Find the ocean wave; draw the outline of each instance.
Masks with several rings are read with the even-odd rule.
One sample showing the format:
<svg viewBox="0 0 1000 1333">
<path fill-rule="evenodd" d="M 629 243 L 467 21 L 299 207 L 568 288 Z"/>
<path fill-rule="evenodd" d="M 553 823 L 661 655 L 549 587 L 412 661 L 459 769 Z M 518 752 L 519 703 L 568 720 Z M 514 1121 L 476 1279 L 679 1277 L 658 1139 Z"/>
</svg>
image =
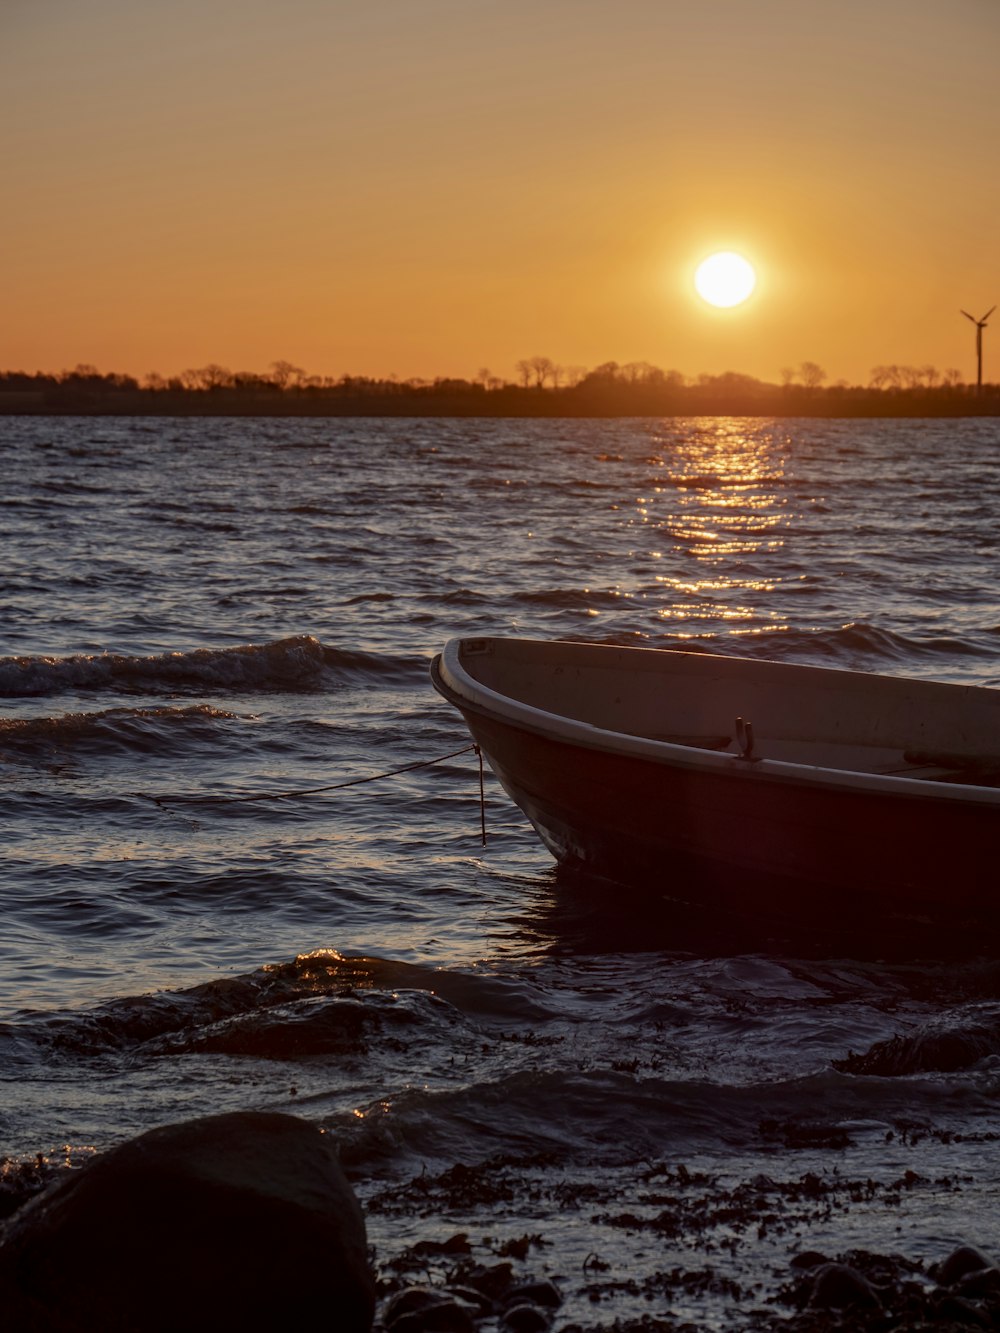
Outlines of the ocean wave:
<svg viewBox="0 0 1000 1333">
<path fill-rule="evenodd" d="M 113 999 L 91 1009 L 35 1014 L 0 1026 L 8 1050 L 78 1059 L 141 1049 L 144 1054 L 225 1053 L 289 1060 L 362 1048 L 379 1033 L 413 1028 L 413 1043 L 426 1043 L 437 1027 L 451 1044 L 462 1025 L 538 1023 L 554 1016 L 529 984 L 484 973 L 443 970 L 388 958 L 343 955 L 323 948 L 281 963 L 268 964 L 249 974 L 218 979 L 189 988 Z"/>
<path fill-rule="evenodd" d="M 358 605 L 366 603 L 376 603 L 392 601 L 396 599 L 396 593 L 388 591 L 380 591 L 378 592 L 357 594 L 346 599 L 344 604 L 349 606 Z"/>
<path fill-rule="evenodd" d="M 40 752 L 48 756 L 52 750 L 124 750 L 137 749 L 145 753 L 168 750 L 180 743 L 187 749 L 192 738 L 215 735 L 217 722 L 235 719 L 237 714 L 201 704 L 178 708 L 114 708 L 92 713 L 70 713 L 53 717 L 21 718 L 0 718 L 0 755 L 30 757 Z"/>
<path fill-rule="evenodd" d="M 983 1060 L 1000 1055 L 1000 1003 L 976 1004 L 933 1017 L 910 1033 L 896 1035 L 871 1047 L 867 1052 L 851 1055 L 835 1064 L 837 1068 L 849 1073 L 894 1078 L 935 1071 L 951 1073 L 972 1068 Z"/>
<path fill-rule="evenodd" d="M 413 1043 L 426 1044 L 428 1019 L 451 1025 L 454 1014 L 449 1006 L 432 994 L 416 992 L 404 993 L 358 992 L 346 989 L 333 996 L 312 996 L 278 1005 L 274 1004 L 146 1043 L 144 1054 L 175 1055 L 196 1053 L 229 1055 L 290 1062 L 327 1056 L 362 1056 L 377 1048 L 395 1047 L 400 1050 Z"/>
<path fill-rule="evenodd" d="M 68 1010 L 29 1015 L 22 1020 L 1 1025 L 0 1032 L 10 1049 L 68 1057 L 89 1057 L 134 1049 L 146 1043 L 179 1043 L 226 1021 L 243 1019 L 268 1008 L 291 1004 L 304 998 L 347 991 L 351 986 L 339 972 L 340 956 L 330 952 L 239 976 L 217 979 L 187 989 L 116 998 L 86 1011 Z"/>
<path fill-rule="evenodd" d="M 339 677 L 411 675 L 417 668 L 413 661 L 327 647 L 311 635 L 295 635 L 270 643 L 166 653 L 147 657 L 109 653 L 56 656 L 12 656 L 0 658 L 0 695 L 15 698 L 46 696 L 68 691 L 113 689 L 146 692 L 217 689 L 233 691 L 320 690 Z"/>
<path fill-rule="evenodd" d="M 664 476 L 656 474 L 647 480 L 647 486 L 669 487 L 680 490 L 714 491 L 725 488 L 738 488 L 745 489 L 781 486 L 788 483 L 788 478 L 782 473 L 738 473 L 726 474 L 693 472 Z"/>
<path fill-rule="evenodd" d="M 458 1162 L 470 1165 L 499 1154 L 528 1157 L 541 1153 L 562 1163 L 600 1162 L 604 1167 L 657 1158 L 668 1143 L 673 1153 L 718 1149 L 721 1143 L 731 1151 L 844 1148 L 857 1139 L 880 1140 L 918 1124 L 938 1125 L 944 1133 L 955 1106 L 954 1088 L 931 1079 L 907 1082 L 862 1080 L 829 1069 L 806 1077 L 765 1084 L 729 1086 L 707 1081 L 636 1078 L 617 1071 L 564 1069 L 521 1070 L 504 1077 L 449 1089 L 410 1088 L 332 1121 L 346 1166 L 365 1175 L 422 1166 L 432 1169 Z M 962 1115 L 977 1114 L 991 1125 L 993 1097 L 966 1094 Z"/>
<path fill-rule="evenodd" d="M 850 622 L 834 630 L 774 630 L 743 632 L 726 638 L 724 651 L 738 650 L 750 656 L 805 661 L 814 663 L 877 669 L 881 664 L 892 664 L 911 669 L 916 664 L 965 657 L 990 657 L 994 655 L 988 647 L 965 638 L 951 637 L 919 638 L 886 629 L 864 622 Z"/>
</svg>

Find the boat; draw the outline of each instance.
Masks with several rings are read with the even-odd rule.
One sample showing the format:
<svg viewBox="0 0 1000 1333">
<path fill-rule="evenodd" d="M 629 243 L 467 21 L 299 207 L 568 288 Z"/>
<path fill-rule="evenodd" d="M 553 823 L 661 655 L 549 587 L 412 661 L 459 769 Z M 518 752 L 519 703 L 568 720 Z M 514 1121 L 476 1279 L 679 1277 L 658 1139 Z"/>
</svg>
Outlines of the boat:
<svg viewBox="0 0 1000 1333">
<path fill-rule="evenodd" d="M 453 638 L 431 664 L 432 684 L 460 713 L 501 785 L 525 815 L 559 865 L 664 898 L 799 919 L 856 911 L 951 923 L 1000 922 L 1000 690 L 702 652 L 496 636 Z"/>
</svg>

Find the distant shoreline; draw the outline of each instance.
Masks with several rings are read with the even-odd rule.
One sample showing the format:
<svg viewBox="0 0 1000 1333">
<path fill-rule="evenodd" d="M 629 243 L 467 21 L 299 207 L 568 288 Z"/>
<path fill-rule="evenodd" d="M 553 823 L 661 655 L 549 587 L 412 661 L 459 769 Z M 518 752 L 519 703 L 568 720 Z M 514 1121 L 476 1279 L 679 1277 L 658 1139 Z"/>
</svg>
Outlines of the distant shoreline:
<svg viewBox="0 0 1000 1333">
<path fill-rule="evenodd" d="M 1000 416 L 1000 392 L 992 390 L 976 397 L 970 391 L 940 392 L 831 391 L 722 396 L 700 394 L 692 390 L 682 395 L 578 395 L 545 391 L 503 390 L 490 393 L 460 394 L 409 393 L 326 396 L 287 394 L 260 396 L 217 391 L 108 393 L 91 395 L 73 391 L 36 393 L 0 392 L 0 416 L 331 418 L 433 418 L 596 419 L 670 417 L 728 417 L 847 419 L 993 418 Z"/>
<path fill-rule="evenodd" d="M 878 366 L 868 385 L 826 384 L 822 368 L 808 361 L 784 372 L 781 385 L 734 372 L 690 378 L 643 363 L 606 363 L 588 372 L 565 370 L 542 356 L 518 363 L 519 383 L 508 382 L 483 369 L 475 379 L 447 378 L 398 380 L 345 374 L 337 378 L 310 375 L 288 362 L 275 361 L 268 373 L 234 372 L 214 363 L 167 378 L 151 371 L 141 382 L 132 375 L 101 371 L 85 363 L 61 373 L 0 371 L 0 415 L 40 415 L 370 418 L 649 418 L 654 417 L 881 418 L 1000 417 L 1000 383 L 963 384 L 954 369 L 942 376 L 932 367 Z"/>
</svg>

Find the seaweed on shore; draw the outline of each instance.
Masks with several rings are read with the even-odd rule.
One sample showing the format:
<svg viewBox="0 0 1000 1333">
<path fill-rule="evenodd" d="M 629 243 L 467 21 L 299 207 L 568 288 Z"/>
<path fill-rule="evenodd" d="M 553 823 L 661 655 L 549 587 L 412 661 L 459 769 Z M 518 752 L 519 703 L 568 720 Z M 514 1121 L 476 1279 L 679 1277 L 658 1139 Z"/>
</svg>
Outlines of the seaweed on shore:
<svg viewBox="0 0 1000 1333">
<path fill-rule="evenodd" d="M 638 1277 L 585 1284 L 574 1293 L 596 1303 L 612 1291 L 641 1299 L 657 1312 L 611 1320 L 555 1322 L 564 1297 L 558 1286 L 543 1274 L 516 1273 L 510 1263 L 487 1264 L 476 1260 L 467 1237 L 460 1233 L 446 1242 L 432 1244 L 437 1258 L 454 1260 L 440 1278 L 426 1281 L 427 1242 L 419 1242 L 393 1261 L 394 1274 L 380 1282 L 382 1305 L 375 1329 L 380 1333 L 476 1333 L 480 1327 L 499 1328 L 505 1333 L 542 1333 L 551 1327 L 558 1333 L 701 1333 L 704 1326 L 670 1311 L 672 1300 L 683 1293 L 687 1304 L 707 1296 L 728 1299 L 743 1310 L 733 1327 L 754 1333 L 918 1333 L 932 1327 L 940 1333 L 977 1328 L 1000 1328 L 1000 1271 L 978 1251 L 964 1246 L 928 1269 L 921 1261 L 857 1250 L 830 1258 L 813 1251 L 791 1257 L 788 1279 L 771 1295 L 762 1296 L 757 1285 L 749 1289 L 706 1265 L 692 1269 L 679 1266 Z M 406 1284 L 418 1271 L 426 1280 L 420 1285 Z"/>
</svg>

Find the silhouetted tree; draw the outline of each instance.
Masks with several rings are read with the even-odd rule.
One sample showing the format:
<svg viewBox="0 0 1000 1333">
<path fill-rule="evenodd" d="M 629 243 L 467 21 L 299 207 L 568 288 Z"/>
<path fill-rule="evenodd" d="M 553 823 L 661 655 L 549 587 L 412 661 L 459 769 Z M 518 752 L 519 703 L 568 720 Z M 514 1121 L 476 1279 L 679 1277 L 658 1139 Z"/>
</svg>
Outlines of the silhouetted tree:
<svg viewBox="0 0 1000 1333">
<path fill-rule="evenodd" d="M 528 362 L 534 379 L 534 387 L 543 388 L 546 382 L 552 375 L 555 368 L 550 358 L 542 356 L 533 356 Z"/>
<path fill-rule="evenodd" d="M 799 364 L 798 373 L 804 385 L 809 389 L 818 389 L 827 377 L 825 371 L 816 363 L 809 361 L 805 361 Z"/>
<path fill-rule="evenodd" d="M 590 384 L 601 384 L 606 385 L 619 382 L 619 364 L 615 361 L 608 361 L 599 365 L 587 374 L 584 382 Z"/>
<path fill-rule="evenodd" d="M 278 360 L 271 363 L 271 378 L 280 390 L 284 391 L 304 378 L 306 373 L 302 368 L 294 365 L 286 360 Z"/>
<path fill-rule="evenodd" d="M 181 374 L 181 380 L 185 388 L 197 391 L 210 391 L 232 386 L 233 380 L 232 372 L 226 368 L 214 363 L 210 363 L 204 367 L 186 370 Z"/>
<path fill-rule="evenodd" d="M 231 386 L 237 390 L 253 394 L 268 393 L 273 393 L 277 387 L 269 377 L 256 372 L 240 371 L 232 375 Z"/>
<path fill-rule="evenodd" d="M 88 363 L 80 363 L 71 371 L 63 372 L 60 378 L 63 383 L 71 384 L 77 386 L 99 384 L 103 378 L 95 366 Z"/>
<path fill-rule="evenodd" d="M 701 389 L 708 390 L 717 395 L 737 395 L 741 397 L 756 396 L 766 387 L 762 381 L 743 373 L 730 371 L 716 375 L 704 374 L 698 375 L 698 384 Z"/>
<path fill-rule="evenodd" d="M 621 377 L 631 384 L 645 384 L 649 385 L 661 383 L 663 379 L 663 373 L 661 369 L 645 361 L 627 363 L 621 367 L 619 373 Z"/>
</svg>

